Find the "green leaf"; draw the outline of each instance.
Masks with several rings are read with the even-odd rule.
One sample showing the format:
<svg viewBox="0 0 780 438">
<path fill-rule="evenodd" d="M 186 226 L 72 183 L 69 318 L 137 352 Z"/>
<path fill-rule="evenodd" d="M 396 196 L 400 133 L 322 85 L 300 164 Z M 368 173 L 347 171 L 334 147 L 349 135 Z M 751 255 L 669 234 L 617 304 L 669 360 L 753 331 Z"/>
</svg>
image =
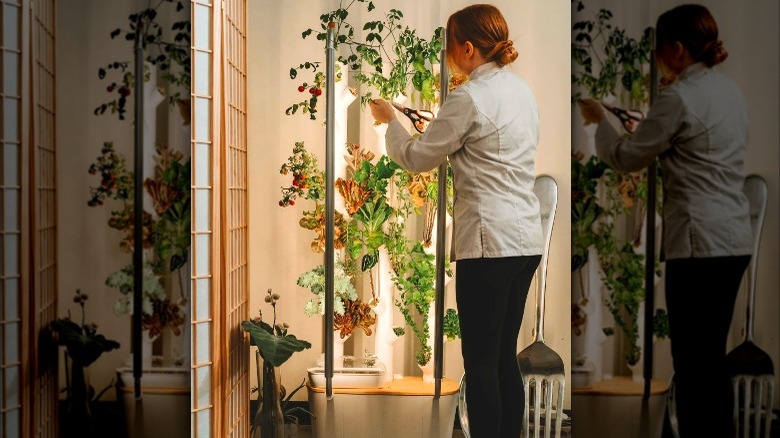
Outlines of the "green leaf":
<svg viewBox="0 0 780 438">
<path fill-rule="evenodd" d="M 80 326 L 69 320 L 63 319 L 59 319 L 51 323 L 52 330 L 58 333 L 59 345 L 65 346 L 69 355 L 76 364 L 86 367 L 96 361 L 103 353 L 119 348 L 120 344 L 115 341 L 106 339 L 103 335 L 89 333 Z"/>
<path fill-rule="evenodd" d="M 285 363 L 294 353 L 302 351 L 311 347 L 310 343 L 302 340 L 298 340 L 294 335 L 279 336 L 275 336 L 269 333 L 260 326 L 250 321 L 243 321 L 242 324 L 243 329 L 250 334 L 253 345 L 257 346 L 263 359 L 267 361 L 275 367 L 278 367 Z"/>
<path fill-rule="evenodd" d="M 378 252 L 371 254 L 365 254 L 362 259 L 361 264 L 361 270 L 366 271 L 370 269 L 375 266 L 378 260 Z"/>
<path fill-rule="evenodd" d="M 177 270 L 184 266 L 186 262 L 186 258 L 178 254 L 174 254 L 171 258 L 170 265 L 170 271 L 172 272 Z"/>
<path fill-rule="evenodd" d="M 290 68 L 290 77 L 291 79 L 295 79 L 297 75 L 297 70 L 293 68 Z"/>
<path fill-rule="evenodd" d="M 374 8 L 375 10 L 375 7 L 373 3 L 374 2 L 369 2 L 368 6 L 368 10 L 369 12 L 373 10 Z"/>
</svg>

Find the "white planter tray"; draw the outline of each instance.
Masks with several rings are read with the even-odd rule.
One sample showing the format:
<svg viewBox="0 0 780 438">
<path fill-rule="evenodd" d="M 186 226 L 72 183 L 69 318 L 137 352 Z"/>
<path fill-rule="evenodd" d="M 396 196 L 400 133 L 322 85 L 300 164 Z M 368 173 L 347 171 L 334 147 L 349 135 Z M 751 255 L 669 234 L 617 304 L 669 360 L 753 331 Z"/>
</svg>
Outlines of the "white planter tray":
<svg viewBox="0 0 780 438">
<path fill-rule="evenodd" d="M 332 381 L 333 388 L 378 388 L 383 386 L 385 382 L 386 371 L 378 368 L 360 367 L 352 367 L 348 368 L 335 369 Z M 309 380 L 312 387 L 326 387 L 326 380 L 323 367 L 313 367 L 308 369 Z"/>
</svg>

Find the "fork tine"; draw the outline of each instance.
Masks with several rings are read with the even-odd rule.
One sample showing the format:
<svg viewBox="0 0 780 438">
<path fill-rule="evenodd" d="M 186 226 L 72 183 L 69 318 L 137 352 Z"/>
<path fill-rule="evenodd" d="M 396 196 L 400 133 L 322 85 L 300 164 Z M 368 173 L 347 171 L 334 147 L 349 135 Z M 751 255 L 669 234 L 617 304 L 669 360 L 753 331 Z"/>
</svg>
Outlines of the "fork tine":
<svg viewBox="0 0 780 438">
<path fill-rule="evenodd" d="M 745 391 L 744 395 L 742 399 L 745 403 L 745 408 L 742 415 L 742 438 L 750 438 L 750 399 L 753 391 L 751 379 L 746 378 L 744 387 Z"/>
<path fill-rule="evenodd" d="M 739 437 L 739 408 L 740 387 L 741 377 L 736 375 L 732 380 L 734 393 L 735 401 L 733 408 L 733 419 L 735 427 L 734 432 L 734 437 L 737 438 Z"/>
<path fill-rule="evenodd" d="M 523 435 L 524 438 L 528 438 L 530 434 L 529 427 L 529 406 L 530 404 L 528 399 L 524 404 L 523 419 L 522 425 Z M 530 397 L 530 391 L 529 393 L 530 385 L 530 379 L 523 375 L 524 393 L 526 397 Z"/>
<path fill-rule="evenodd" d="M 551 438 L 551 424 L 553 412 L 553 399 L 554 381 L 547 379 L 544 381 L 545 385 L 545 430 L 544 434 L 545 438 Z"/>
<path fill-rule="evenodd" d="M 763 407 L 763 379 L 755 379 L 756 387 L 756 392 L 754 397 L 754 401 L 753 426 L 754 431 L 752 435 L 757 437 L 761 437 L 761 419 L 764 412 Z"/>
<path fill-rule="evenodd" d="M 541 410 L 541 386 L 542 380 L 537 377 L 535 380 L 535 387 L 534 404 L 535 408 L 534 413 L 534 438 L 540 438 L 540 426 L 541 418 L 540 420 Z"/>
<path fill-rule="evenodd" d="M 560 438 L 562 431 L 563 409 L 564 400 L 565 382 L 565 378 L 558 381 L 558 414 L 556 418 L 556 428 L 555 426 L 556 433 L 555 437 Z"/>
<path fill-rule="evenodd" d="M 771 423 L 772 413 L 772 406 L 774 398 L 774 380 L 767 377 L 766 379 L 767 387 L 767 406 L 765 418 L 764 429 L 764 437 L 769 438 L 770 436 Z"/>
</svg>

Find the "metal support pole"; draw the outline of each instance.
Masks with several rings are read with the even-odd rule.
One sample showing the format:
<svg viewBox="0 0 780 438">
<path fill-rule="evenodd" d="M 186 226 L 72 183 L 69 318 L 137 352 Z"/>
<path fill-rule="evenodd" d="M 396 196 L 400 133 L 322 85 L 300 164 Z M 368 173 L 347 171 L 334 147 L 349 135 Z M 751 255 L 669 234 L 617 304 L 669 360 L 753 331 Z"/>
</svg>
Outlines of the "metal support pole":
<svg viewBox="0 0 780 438">
<path fill-rule="evenodd" d="M 333 396 L 332 381 L 333 375 L 334 345 L 333 334 L 334 314 L 334 226 L 335 202 L 334 179 L 335 146 L 334 142 L 335 128 L 335 22 L 329 22 L 327 32 L 326 57 L 326 127 L 325 214 L 326 218 L 325 235 L 325 319 L 324 323 L 325 345 L 325 360 L 326 398 L 331 400 Z"/>
<path fill-rule="evenodd" d="M 136 23 L 134 84 L 135 92 L 135 101 L 134 166 L 134 211 L 133 234 L 133 304 L 132 327 L 134 392 L 137 400 L 141 400 L 142 354 L 142 338 L 143 258 L 143 118 L 143 84 L 144 80 L 143 67 L 144 54 L 141 40 L 142 35 L 139 23 Z"/>
<path fill-rule="evenodd" d="M 643 368 L 644 380 L 643 400 L 648 400 L 650 395 L 651 382 L 653 374 L 653 330 L 655 282 L 655 219 L 657 163 L 655 159 L 647 170 L 647 176 L 646 235 L 645 268 L 645 309 L 644 332 L 644 364 Z M 651 56 L 650 105 L 654 103 L 657 94 L 658 72 L 656 61 L 655 30 L 651 34 L 653 45 Z"/>
<path fill-rule="evenodd" d="M 443 373 L 443 327 L 445 284 L 445 263 L 447 188 L 447 171 L 448 163 L 446 159 L 439 166 L 438 171 L 437 222 L 436 263 L 435 323 L 434 336 L 434 363 L 435 397 L 439 399 L 441 392 L 441 381 Z M 446 60 L 446 32 L 442 30 L 442 48 L 440 57 L 440 105 L 443 105 L 447 95 L 449 82 L 448 71 Z"/>
</svg>

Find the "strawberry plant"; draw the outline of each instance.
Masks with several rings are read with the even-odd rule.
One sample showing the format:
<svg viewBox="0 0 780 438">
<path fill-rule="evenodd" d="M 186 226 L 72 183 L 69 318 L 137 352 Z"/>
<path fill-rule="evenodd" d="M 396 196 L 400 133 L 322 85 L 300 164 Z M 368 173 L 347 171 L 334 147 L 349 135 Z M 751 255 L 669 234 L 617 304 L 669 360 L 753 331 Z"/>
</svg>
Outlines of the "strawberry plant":
<svg viewBox="0 0 780 438">
<path fill-rule="evenodd" d="M 341 68 L 348 68 L 357 82 L 366 86 L 360 93 L 361 103 L 364 107 L 373 97 L 374 90 L 381 98 L 392 99 L 399 95 L 406 94 L 410 83 L 423 104 L 433 105 L 436 101 L 435 93 L 437 80 L 433 65 L 439 62 L 439 57 L 442 46 L 442 27 L 437 28 L 429 40 L 419 36 L 416 30 L 402 25 L 403 13 L 397 9 L 391 9 L 379 20 L 368 21 L 357 27 L 348 21 L 350 7 L 357 3 L 365 4 L 368 13 L 376 9 L 372 1 L 362 0 L 351 0 L 345 7 L 342 1 L 338 8 L 320 16 L 320 30 L 309 28 L 301 33 L 303 40 L 313 35 L 320 41 L 327 39 L 327 27 L 330 22 L 336 22 L 336 46 L 346 46 L 348 53 L 338 56 L 337 81 L 341 79 Z M 320 91 L 324 85 L 324 77 L 320 67 L 320 61 L 306 61 L 290 69 L 290 78 L 295 79 L 302 73 L 307 71 L 314 76 L 313 85 Z M 316 119 L 316 105 L 319 94 L 314 93 L 308 99 L 288 107 L 284 112 L 290 116 L 300 109 L 312 119 Z M 309 82 L 304 82 L 297 87 L 301 93 L 313 86 Z M 358 27 L 365 33 L 364 38 L 358 38 Z"/>
</svg>

